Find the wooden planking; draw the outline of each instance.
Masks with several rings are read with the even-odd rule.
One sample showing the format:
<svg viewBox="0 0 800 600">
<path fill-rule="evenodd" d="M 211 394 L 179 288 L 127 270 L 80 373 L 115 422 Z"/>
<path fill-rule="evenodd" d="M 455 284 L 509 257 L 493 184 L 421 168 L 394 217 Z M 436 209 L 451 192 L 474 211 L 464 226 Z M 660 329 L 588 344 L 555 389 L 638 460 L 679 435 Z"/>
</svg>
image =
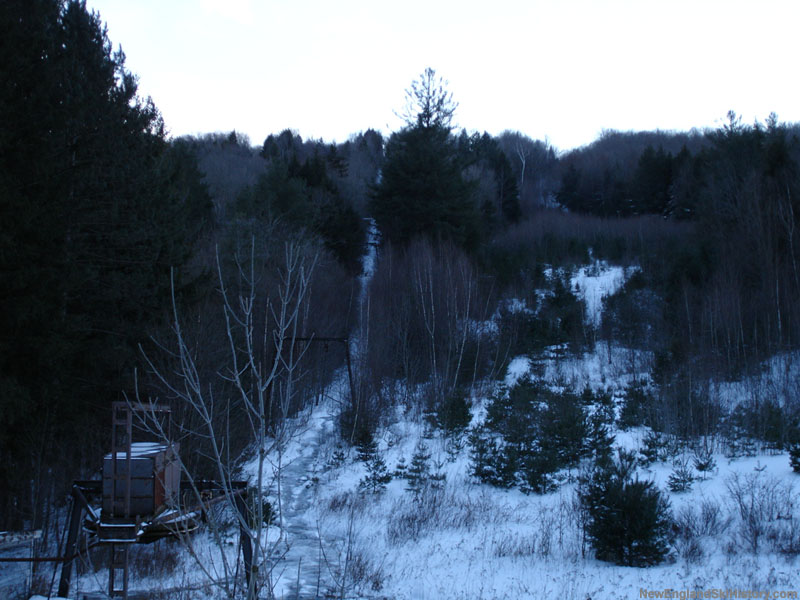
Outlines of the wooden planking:
<svg viewBox="0 0 800 600">
<path fill-rule="evenodd" d="M 117 453 L 117 476 L 122 479 L 116 482 L 116 499 L 118 503 L 124 501 L 126 496 L 125 479 L 130 469 L 130 514 L 143 516 L 152 515 L 164 505 L 172 505 L 177 502 L 180 485 L 180 465 L 175 454 L 176 448 L 164 444 L 148 443 L 132 443 L 130 462 L 119 456 L 125 453 Z M 107 454 L 104 460 L 102 489 L 103 509 L 106 514 L 111 514 L 113 492 L 115 488 L 113 479 L 114 469 L 112 454 Z"/>
</svg>

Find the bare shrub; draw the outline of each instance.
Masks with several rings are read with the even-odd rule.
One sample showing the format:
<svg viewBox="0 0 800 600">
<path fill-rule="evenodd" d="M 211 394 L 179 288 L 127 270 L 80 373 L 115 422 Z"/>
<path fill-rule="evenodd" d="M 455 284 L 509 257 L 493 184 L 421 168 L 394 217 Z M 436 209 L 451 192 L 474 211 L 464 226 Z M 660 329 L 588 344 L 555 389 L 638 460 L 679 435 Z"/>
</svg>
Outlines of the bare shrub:
<svg viewBox="0 0 800 600">
<path fill-rule="evenodd" d="M 437 530 L 452 529 L 461 529 L 472 530 L 480 524 L 507 523 L 512 517 L 507 507 L 499 505 L 487 494 L 474 495 L 458 493 L 448 488 L 438 490 L 427 486 L 415 500 L 404 498 L 396 502 L 392 509 L 387 525 L 387 537 L 391 545 L 398 545 L 410 540 L 417 540 L 423 535 Z"/>
<path fill-rule="evenodd" d="M 180 564 L 180 553 L 182 549 L 176 540 L 164 540 L 145 546 L 139 545 L 131 546 L 130 557 L 130 565 L 131 571 L 136 577 L 164 579 L 173 574 Z"/>
<path fill-rule="evenodd" d="M 325 569 L 331 577 L 323 598 L 339 598 L 362 597 L 365 590 L 378 591 L 384 586 L 383 561 L 377 561 L 370 552 L 371 549 L 362 537 L 363 527 L 360 517 L 365 508 L 365 502 L 355 494 L 344 494 L 347 498 L 346 528 L 341 538 L 324 542 L 319 523 L 318 532 L 320 543 L 319 549 L 321 562 L 320 567 Z"/>
<path fill-rule="evenodd" d="M 562 496 L 557 504 L 550 506 L 543 506 L 537 512 L 536 521 L 538 532 L 538 546 L 537 554 L 544 559 L 557 551 L 561 556 L 577 558 L 582 555 L 583 538 L 585 513 L 578 498 L 573 494 Z"/>
<path fill-rule="evenodd" d="M 711 538 L 721 534 L 730 526 L 731 518 L 723 516 L 721 506 L 712 500 L 703 500 L 698 508 L 691 504 L 682 507 L 675 515 L 675 522 L 676 534 L 675 547 L 680 557 L 690 563 L 699 563 L 706 555 L 703 544 L 703 538 Z"/>
<path fill-rule="evenodd" d="M 366 503 L 366 501 L 363 495 L 351 492 L 342 492 L 332 496 L 328 502 L 328 510 L 332 512 L 342 512 L 345 510 L 358 510 L 364 507 Z"/>
<path fill-rule="evenodd" d="M 686 538 L 697 536 L 697 516 L 691 504 L 683 507 L 675 513 L 675 526 L 679 535 Z"/>
<path fill-rule="evenodd" d="M 464 495 L 452 491 L 446 494 L 444 505 L 447 511 L 441 511 L 440 517 L 444 526 L 450 528 L 464 528 L 472 531 L 480 523 L 489 523 L 506 522 L 508 516 L 503 508 L 498 506 L 489 495 L 482 494 L 478 496 Z"/>
<path fill-rule="evenodd" d="M 551 506 L 543 505 L 533 512 L 534 516 L 532 531 L 524 533 L 507 531 L 492 541 L 492 548 L 496 557 L 518 557 L 535 556 L 541 558 L 547 558 L 554 555 L 579 557 L 582 533 L 581 524 L 581 508 L 574 495 L 563 496 L 558 503 Z"/>
<path fill-rule="evenodd" d="M 368 590 L 374 592 L 381 591 L 385 577 L 383 570 L 383 563 L 375 561 L 365 547 L 354 544 L 354 540 L 350 539 L 341 550 L 341 554 L 332 560 L 330 556 L 326 556 L 326 563 L 332 577 L 334 584 L 329 586 L 326 592 L 325 598 L 338 598 L 351 597 L 352 593 Z"/>
<path fill-rule="evenodd" d="M 726 483 L 729 500 L 733 511 L 738 517 L 736 535 L 739 541 L 753 553 L 758 553 L 765 541 L 770 541 L 777 546 L 785 531 L 791 532 L 791 527 L 795 519 L 793 498 L 793 486 L 760 472 L 744 475 L 735 472 Z"/>
<path fill-rule="evenodd" d="M 713 536 L 722 534 L 727 530 L 731 523 L 731 516 L 723 516 L 722 509 L 719 504 L 711 500 L 705 500 L 701 503 L 698 524 L 698 535 Z"/>
<path fill-rule="evenodd" d="M 771 533 L 770 540 L 775 550 L 785 555 L 794 557 L 800 555 L 800 520 L 797 516 L 793 515 L 788 517 L 784 517 L 777 525 L 774 531 Z"/>
<path fill-rule="evenodd" d="M 492 540 L 492 549 L 494 556 L 501 558 L 510 557 L 515 558 L 535 556 L 537 547 L 535 535 L 529 534 L 525 535 L 517 533 L 505 532 L 499 538 Z"/>
<path fill-rule="evenodd" d="M 679 537 L 676 538 L 675 547 L 679 556 L 687 562 L 687 563 L 698 564 L 704 559 L 706 555 L 700 540 L 695 537 L 687 538 Z"/>
<path fill-rule="evenodd" d="M 387 526 L 387 534 L 389 542 L 394 545 L 401 544 L 407 541 L 419 539 L 423 532 L 433 531 L 434 527 L 443 525 L 440 521 L 443 503 L 443 493 L 429 488 L 424 488 L 414 501 L 401 500 L 395 508 L 400 510 L 393 510 Z"/>
<path fill-rule="evenodd" d="M 384 576 L 382 563 L 379 564 L 371 558 L 364 548 L 358 548 L 352 551 L 348 566 L 349 574 L 349 579 L 352 585 L 357 588 L 367 587 L 372 591 L 380 591 L 383 587 Z"/>
</svg>

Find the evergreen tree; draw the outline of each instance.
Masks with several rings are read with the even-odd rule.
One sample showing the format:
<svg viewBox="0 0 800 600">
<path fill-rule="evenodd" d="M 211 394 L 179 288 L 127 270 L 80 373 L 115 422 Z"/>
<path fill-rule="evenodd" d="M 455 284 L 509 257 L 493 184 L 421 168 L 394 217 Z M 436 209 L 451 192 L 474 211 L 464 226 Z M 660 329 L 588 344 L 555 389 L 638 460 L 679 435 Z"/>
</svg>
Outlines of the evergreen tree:
<svg viewBox="0 0 800 600">
<path fill-rule="evenodd" d="M 450 240 L 465 247 L 474 248 L 478 242 L 479 228 L 478 210 L 471 199 L 470 186 L 462 179 L 461 168 L 449 131 L 442 128 L 409 128 L 393 134 L 387 143 L 385 160 L 380 184 L 376 188 L 369 208 L 386 238 L 401 244 L 408 243 L 415 235 L 424 235 L 432 238 Z"/>
<path fill-rule="evenodd" d="M 694 481 L 694 477 L 688 465 L 688 462 L 684 460 L 677 460 L 674 464 L 673 472 L 668 476 L 668 486 L 671 492 L 683 492 L 691 490 L 692 485 Z"/>
<path fill-rule="evenodd" d="M 458 436 L 468 427 L 471 420 L 471 414 L 468 401 L 463 392 L 457 390 L 446 396 L 441 405 L 437 410 L 436 417 L 437 424 L 449 435 Z"/>
<path fill-rule="evenodd" d="M 380 182 L 374 189 L 370 210 L 384 236 L 395 243 L 406 244 L 416 235 L 428 236 L 436 240 L 449 240 L 468 248 L 475 248 L 478 242 L 480 227 L 479 211 L 472 200 L 470 185 L 464 180 L 456 143 L 451 135 L 450 124 L 456 105 L 442 83 L 436 85 L 434 72 L 428 69 L 407 93 L 410 103 L 405 114 L 407 126 L 391 136 L 385 148 L 385 159 Z"/>
<path fill-rule="evenodd" d="M 584 482 L 580 491 L 580 499 L 588 514 L 587 534 L 598 559 L 621 565 L 643 567 L 658 564 L 666 558 L 670 548 L 672 520 L 668 502 L 651 481 L 642 481 L 632 478 L 629 466 L 617 462 L 595 468 L 589 480 Z"/>
<path fill-rule="evenodd" d="M 407 484 L 406 489 L 411 492 L 417 499 L 423 490 L 429 482 L 430 478 L 430 453 L 426 445 L 421 440 L 417 445 L 410 464 L 407 470 Z"/>
<path fill-rule="evenodd" d="M 446 474 L 444 470 L 444 461 L 440 460 L 435 460 L 431 462 L 433 468 L 430 473 L 429 484 L 432 490 L 442 490 L 444 487 L 446 479 Z"/>
<path fill-rule="evenodd" d="M 470 431 L 469 439 L 471 460 L 470 465 L 470 474 L 481 482 L 498 487 L 507 488 L 512 486 L 515 482 L 516 465 L 505 446 L 498 447 L 495 438 L 483 428 L 476 428 Z"/>
<path fill-rule="evenodd" d="M 394 477 L 405 479 L 407 476 L 408 466 L 406 462 L 405 457 L 401 456 L 396 465 L 394 473 Z"/>
<path fill-rule="evenodd" d="M 602 414 L 598 411 L 593 414 L 589 421 L 589 431 L 587 441 L 587 454 L 596 464 L 605 465 L 611 461 L 613 453 L 613 445 L 615 438 Z"/>
<path fill-rule="evenodd" d="M 553 293 L 545 299 L 537 317 L 541 322 L 541 334 L 544 343 L 548 345 L 564 343 L 579 345 L 584 341 L 585 330 L 584 323 L 585 305 L 571 290 L 565 275 L 556 277 L 553 286 Z"/>
<path fill-rule="evenodd" d="M 643 441 L 645 445 L 640 449 L 641 461 L 644 465 L 650 465 L 658 460 L 664 460 L 666 456 L 666 451 L 668 442 L 662 434 L 651 430 L 646 435 Z"/>
<path fill-rule="evenodd" d="M 701 473 L 702 477 L 705 481 L 706 475 L 716 468 L 716 461 L 710 449 L 704 447 L 696 452 L 696 455 L 694 459 L 694 466 L 697 471 Z"/>
<path fill-rule="evenodd" d="M 445 448 L 448 463 L 455 463 L 458 457 L 465 446 L 466 439 L 465 441 L 463 433 L 449 437 L 446 439 Z"/>
<path fill-rule="evenodd" d="M 790 464 L 794 472 L 800 473 L 800 443 L 796 443 L 791 445 L 789 450 Z"/>
<path fill-rule="evenodd" d="M 376 494 L 384 490 L 386 486 L 391 480 L 392 476 L 389 472 L 386 464 L 380 453 L 375 439 L 371 437 L 359 446 L 358 451 L 359 460 L 365 463 L 367 474 L 359 483 L 359 488 L 370 493 Z"/>
<path fill-rule="evenodd" d="M 336 469 L 344 464 L 347 458 L 347 455 L 343 446 L 342 445 L 338 445 L 326 462 L 327 466 L 332 469 Z"/>
<path fill-rule="evenodd" d="M 627 387 L 625 391 L 625 399 L 620 414 L 620 426 L 625 429 L 646 424 L 647 411 L 652 400 L 641 384 L 635 383 Z M 607 319 L 604 314 L 604 321 Z"/>
<path fill-rule="evenodd" d="M 507 392 L 502 391 L 495 395 L 487 408 L 487 419 L 482 426 L 472 431 L 469 439 L 472 449 L 472 474 L 483 482 L 505 487 L 518 483 L 523 490 L 544 493 L 555 487 L 554 474 L 560 469 L 576 465 L 584 450 L 587 432 L 584 412 L 577 397 L 571 393 L 556 394 L 526 376 Z"/>
<path fill-rule="evenodd" d="M 373 434 L 364 435 L 362 439 L 357 442 L 357 456 L 360 462 L 368 463 L 378 450 L 377 444 L 374 439 Z"/>
<path fill-rule="evenodd" d="M 589 201 L 584 195 L 581 188 L 581 172 L 574 164 L 570 164 L 562 177 L 561 186 L 556 194 L 556 198 L 559 204 L 565 208 L 577 212 L 587 210 L 589 205 Z"/>
<path fill-rule="evenodd" d="M 661 145 L 656 151 L 651 144 L 641 154 L 637 168 L 633 176 L 632 190 L 633 200 L 633 212 L 637 214 L 646 214 L 650 213 L 663 214 L 667 212 L 669 205 L 673 174 L 673 166 L 674 158 L 670 153 L 666 153 Z"/>
<path fill-rule="evenodd" d="M 542 417 L 539 434 L 540 438 L 539 443 L 542 449 L 550 449 L 553 453 L 556 468 L 576 465 L 581 457 L 587 435 L 586 417 L 577 397 L 573 393 L 566 392 L 559 394 L 544 394 L 547 401 L 547 408 Z"/>
<path fill-rule="evenodd" d="M 437 76 L 435 70 L 428 67 L 411 85 L 405 92 L 406 102 L 401 118 L 406 122 L 406 126 L 427 129 L 443 129 L 451 132 L 452 120 L 458 105 L 453 99 L 452 94 L 446 90 L 447 82 Z"/>
<path fill-rule="evenodd" d="M 360 489 L 376 494 L 384 490 L 386 486 L 391 480 L 393 476 L 389 472 L 385 462 L 378 452 L 375 452 L 366 463 L 367 475 L 360 481 L 359 485 Z"/>
<path fill-rule="evenodd" d="M 484 220 L 492 224 L 498 217 L 507 223 L 515 223 L 521 218 L 521 211 L 518 188 L 511 164 L 500 146 L 498 140 L 487 133 L 469 135 L 463 130 L 456 142 L 460 161 L 464 167 L 478 173 L 478 177 L 485 180 L 484 187 L 489 187 L 491 191 L 480 203 L 480 209 Z"/>
<path fill-rule="evenodd" d="M 519 190 L 514 176 L 512 167 L 508 159 L 498 146 L 496 156 L 493 163 L 497 185 L 500 206 L 502 214 L 506 221 L 510 223 L 515 223 L 519 221 L 522 215 L 519 196 Z"/>
<path fill-rule="evenodd" d="M 0 415 L 14 414 L 0 423 L 3 489 L 0 493 L 0 527 L 19 527 L 24 519 L 39 527 L 40 488 L 26 483 L 28 476 L 43 482 L 43 467 L 71 479 L 78 463 L 99 450 L 62 443 L 79 430 L 105 430 L 107 415 L 103 410 L 126 387 L 140 344 L 156 331 L 169 307 L 171 269 L 179 300 L 190 297 L 182 269 L 211 217 L 209 200 L 191 157 L 166 144 L 162 119 L 153 104 L 138 97 L 135 77 L 125 69 L 123 52 L 114 52 L 98 17 L 86 9 L 85 2 L 50 0 L 12 0 L 0 4 L 0 182 L 0 220 L 3 224 L 0 255 Z M 32 463 L 35 450 L 45 454 Z"/>
<path fill-rule="evenodd" d="M 260 176 L 255 184 L 245 189 L 239 196 L 236 203 L 236 213 L 239 218 L 259 229 L 278 220 L 286 223 L 295 231 L 309 230 L 321 237 L 327 249 L 352 273 L 359 269 L 365 236 L 365 229 L 351 202 L 339 190 L 335 181 L 343 160 L 337 156 L 333 163 L 327 160 L 319 147 L 315 146 L 310 157 L 302 159 L 299 145 L 291 133 L 284 132 L 277 139 L 270 135 L 265 141 L 262 155 L 271 159 L 266 172 Z"/>
<path fill-rule="evenodd" d="M 548 449 L 548 445 L 544 444 L 537 446 L 535 450 L 524 453 L 519 459 L 518 481 L 520 489 L 526 493 L 544 494 L 553 491 L 558 487 L 553 474 L 558 470 L 559 465 L 556 453 Z"/>
</svg>

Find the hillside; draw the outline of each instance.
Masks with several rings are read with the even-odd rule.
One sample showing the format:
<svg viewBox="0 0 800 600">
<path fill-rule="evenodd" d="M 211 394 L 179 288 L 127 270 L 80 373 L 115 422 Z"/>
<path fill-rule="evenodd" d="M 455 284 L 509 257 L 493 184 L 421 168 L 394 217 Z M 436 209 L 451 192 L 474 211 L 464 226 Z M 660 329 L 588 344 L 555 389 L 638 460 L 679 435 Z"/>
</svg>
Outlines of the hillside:
<svg viewBox="0 0 800 600">
<path fill-rule="evenodd" d="M 343 370 L 325 391 L 321 402 L 292 417 L 286 445 L 267 459 L 265 496 L 279 514 L 265 533 L 269 584 L 276 598 L 323 597 L 414 599 L 435 598 L 543 598 L 554 594 L 567 598 L 631 598 L 645 591 L 728 590 L 795 592 L 798 584 L 795 561 L 800 545 L 800 510 L 796 504 L 797 477 L 785 451 L 769 450 L 755 440 L 739 452 L 723 436 L 714 436 L 690 442 L 666 437 L 652 463 L 645 458 L 651 427 L 621 427 L 620 416 L 632 383 L 648 381 L 653 358 L 649 353 L 599 341 L 580 353 L 559 346 L 512 358 L 501 381 L 482 380 L 468 397 L 472 430 L 485 420 L 489 400 L 532 378 L 555 390 L 604 395 L 612 400 L 614 448 L 628 450 L 638 459 L 637 477 L 652 481 L 668 498 L 675 524 L 666 562 L 649 568 L 619 566 L 595 559 L 586 538 L 585 517 L 576 491 L 591 464 L 587 459 L 554 474 L 555 490 L 540 495 L 483 484 L 473 475 L 474 447 L 465 430 L 452 435 L 432 425 L 430 416 L 403 404 L 375 432 L 377 455 L 394 477 L 376 493 L 363 486 L 370 470 L 356 450 L 342 443 L 335 426 L 350 390 Z M 152 556 L 156 564 L 162 551 L 174 557 L 175 565 L 159 568 L 142 559 L 135 585 L 138 589 L 181 587 L 204 578 L 195 561 L 212 570 L 220 568 L 219 550 L 208 533 L 191 541 L 195 558 L 178 546 L 160 547 Z M 586 320 L 599 327 L 604 299 L 615 293 L 634 271 L 596 261 L 575 270 L 570 279 L 586 309 Z M 788 355 L 765 364 L 764 375 L 715 385 L 713 393 L 730 406 L 748 401 L 752 394 L 773 393 L 781 380 L 788 388 L 782 392 L 793 394 L 799 357 Z M 408 470 L 422 447 L 428 473 L 415 491 L 409 489 Z M 687 491 L 670 491 L 668 481 L 682 463 L 694 479 Z M 701 474 L 693 462 L 701 455 L 700 441 L 715 465 Z M 89 590 L 106 577 L 103 572 L 83 577 L 78 589 Z M 235 530 L 228 530 L 223 548 L 233 563 Z M 242 467 L 252 480 L 258 461 Z M 586 406 L 587 415 L 603 409 L 597 403 Z M 496 332 L 496 315 L 483 327 Z M 157 578 L 142 577 L 154 568 Z M 396 472 L 405 463 L 405 478 Z"/>
<path fill-rule="evenodd" d="M 659 589 L 786 591 L 799 587 L 800 515 L 796 495 L 800 456 L 800 124 L 780 121 L 775 112 L 748 125 L 733 110 L 713 128 L 682 131 L 603 131 L 593 143 L 565 152 L 516 130 L 463 130 L 448 82 L 430 66 L 409 84 L 394 132 L 365 129 L 335 142 L 305 136 L 285 126 L 253 141 L 236 129 L 174 138 L 152 98 L 144 98 L 101 17 L 82 0 L 13 0 L 0 3 L 0 503 L 2 540 L 24 540 L 34 567 L 0 555 L 0 581 L 19 599 L 68 590 L 71 597 L 108 588 L 109 554 L 130 567 L 133 589 L 159 590 L 160 598 L 512 598 L 562 595 L 571 598 L 651 597 Z M 150 448 L 139 482 L 116 471 L 133 438 Z M 352 90 L 336 98 L 354 107 L 372 97 Z M 59 566 L 73 559 L 75 576 L 57 584 Z M 255 100 L 279 97 L 306 107 L 288 88 Z M 143 503 L 131 510 L 130 495 L 138 485 Z M 552 123 L 530 105 L 525 116 Z"/>
</svg>

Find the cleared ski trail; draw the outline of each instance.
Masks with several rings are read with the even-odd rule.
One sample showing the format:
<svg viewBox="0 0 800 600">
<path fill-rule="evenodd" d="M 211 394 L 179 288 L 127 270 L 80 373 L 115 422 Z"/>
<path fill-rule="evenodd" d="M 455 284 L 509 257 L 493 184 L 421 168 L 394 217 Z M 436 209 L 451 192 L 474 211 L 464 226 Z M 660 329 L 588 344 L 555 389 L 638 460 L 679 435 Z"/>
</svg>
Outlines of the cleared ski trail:
<svg viewBox="0 0 800 600">
<path fill-rule="evenodd" d="M 341 545 L 341 540 L 326 534 L 316 518 L 315 474 L 320 472 L 324 458 L 320 450 L 325 447 L 325 442 L 333 433 L 336 418 L 330 409 L 334 403 L 329 402 L 315 408 L 305 425 L 299 427 L 300 433 L 292 443 L 300 451 L 282 466 L 282 502 L 284 546 L 285 554 L 274 567 L 273 580 L 277 581 L 276 594 L 278 598 L 295 598 L 302 599 L 324 597 L 336 586 L 335 571 L 330 563 L 332 549 Z"/>
<path fill-rule="evenodd" d="M 316 501 L 316 476 L 321 473 L 327 457 L 323 452 L 335 434 L 338 407 L 349 397 L 349 386 L 346 371 L 342 370 L 325 394 L 326 400 L 319 405 L 311 408 L 305 420 L 299 420 L 280 469 L 283 531 L 283 555 L 273 566 L 272 580 L 275 584 L 276 598 L 299 599 L 341 597 L 346 584 L 347 540 L 330 532 L 320 521 L 320 511 Z M 359 324 L 350 338 L 350 351 L 355 364 L 363 351 L 364 326 L 368 304 L 368 288 L 375 270 L 379 237 L 377 226 L 372 219 L 368 219 L 366 251 L 362 259 L 362 273 L 359 279 Z"/>
</svg>

